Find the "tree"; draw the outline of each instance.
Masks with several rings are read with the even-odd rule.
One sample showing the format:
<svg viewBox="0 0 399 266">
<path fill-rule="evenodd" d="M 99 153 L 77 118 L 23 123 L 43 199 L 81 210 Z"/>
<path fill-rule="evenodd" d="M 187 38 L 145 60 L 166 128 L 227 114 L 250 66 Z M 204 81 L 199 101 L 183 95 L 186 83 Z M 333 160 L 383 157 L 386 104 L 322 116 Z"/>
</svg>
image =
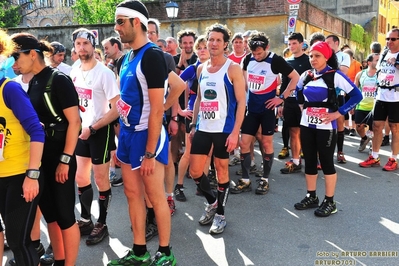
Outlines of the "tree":
<svg viewBox="0 0 399 266">
<path fill-rule="evenodd" d="M 0 0 L 0 28 L 4 28 L 15 27 L 19 25 L 22 17 L 21 14 L 22 11 L 20 6 L 18 5 L 11 5 L 9 0 Z"/>
<path fill-rule="evenodd" d="M 74 22 L 80 24 L 92 24 L 113 23 L 114 21 L 114 12 L 117 4 L 119 4 L 122 0 L 76 0 L 76 4 L 71 7 L 74 13 Z"/>
</svg>

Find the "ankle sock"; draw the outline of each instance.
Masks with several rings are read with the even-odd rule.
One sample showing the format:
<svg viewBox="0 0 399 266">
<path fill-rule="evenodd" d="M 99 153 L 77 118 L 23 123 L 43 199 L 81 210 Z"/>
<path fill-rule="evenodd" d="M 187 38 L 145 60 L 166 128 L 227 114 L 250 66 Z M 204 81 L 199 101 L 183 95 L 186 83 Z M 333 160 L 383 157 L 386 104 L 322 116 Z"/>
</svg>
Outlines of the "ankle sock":
<svg viewBox="0 0 399 266">
<path fill-rule="evenodd" d="M 158 251 L 165 254 L 166 256 L 170 256 L 171 252 L 170 251 L 170 247 L 168 246 L 159 246 Z"/>
<path fill-rule="evenodd" d="M 134 244 L 133 247 L 133 252 L 136 256 L 140 257 L 144 255 L 147 251 L 147 249 L 146 245 L 140 245 Z"/>
</svg>

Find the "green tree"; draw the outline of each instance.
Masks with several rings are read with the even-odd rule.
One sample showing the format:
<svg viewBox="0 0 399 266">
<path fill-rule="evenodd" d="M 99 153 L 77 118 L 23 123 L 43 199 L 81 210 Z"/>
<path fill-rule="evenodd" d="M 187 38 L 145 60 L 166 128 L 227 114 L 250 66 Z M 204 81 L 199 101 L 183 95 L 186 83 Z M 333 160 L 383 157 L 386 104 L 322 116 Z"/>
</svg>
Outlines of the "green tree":
<svg viewBox="0 0 399 266">
<path fill-rule="evenodd" d="M 0 0 L 0 28 L 4 28 L 15 27 L 19 25 L 21 21 L 21 7 L 18 5 L 11 5 L 9 0 Z"/>
<path fill-rule="evenodd" d="M 76 0 L 75 4 L 71 7 L 74 13 L 74 17 L 73 19 L 75 23 L 82 24 L 92 24 L 113 23 L 114 21 L 114 14 L 117 3 L 118 5 L 122 0 Z"/>
</svg>

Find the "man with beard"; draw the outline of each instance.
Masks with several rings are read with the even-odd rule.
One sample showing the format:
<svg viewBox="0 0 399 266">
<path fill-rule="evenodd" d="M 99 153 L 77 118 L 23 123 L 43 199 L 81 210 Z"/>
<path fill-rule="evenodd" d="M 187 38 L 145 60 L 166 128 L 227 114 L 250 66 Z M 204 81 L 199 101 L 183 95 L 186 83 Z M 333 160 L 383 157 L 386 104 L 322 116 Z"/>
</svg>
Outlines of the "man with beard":
<svg viewBox="0 0 399 266">
<path fill-rule="evenodd" d="M 81 63 L 80 67 L 73 68 L 70 75 L 78 93 L 80 104 L 86 111 L 81 113 L 82 123 L 82 128 L 76 148 L 77 165 L 76 180 L 78 187 L 78 193 L 81 206 L 81 218 L 78 223 L 81 235 L 89 235 L 86 244 L 91 245 L 101 242 L 108 234 L 106 219 L 108 208 L 111 198 L 111 192 L 109 178 L 109 170 L 110 150 L 114 149 L 115 144 L 114 141 L 115 134 L 110 123 L 115 120 L 118 116 L 116 109 L 116 103 L 119 98 L 120 93 L 115 78 L 114 73 L 103 64 L 99 63 L 94 57 L 95 43 L 95 38 L 92 32 L 83 28 L 81 28 L 73 32 L 74 47 L 79 56 Z M 91 169 L 93 169 L 95 182 L 99 192 L 99 218 L 94 226 L 91 217 L 91 205 L 93 198 L 93 191 L 90 178 L 91 174 Z M 108 107 L 111 103 L 111 109 Z"/>
<path fill-rule="evenodd" d="M 196 54 L 195 54 L 193 49 L 195 41 L 197 37 L 195 32 L 191 30 L 182 30 L 177 33 L 178 43 L 179 41 L 179 46 L 182 52 L 174 57 L 176 65 L 176 73 L 178 74 L 191 64 L 196 62 L 197 58 Z"/>
</svg>

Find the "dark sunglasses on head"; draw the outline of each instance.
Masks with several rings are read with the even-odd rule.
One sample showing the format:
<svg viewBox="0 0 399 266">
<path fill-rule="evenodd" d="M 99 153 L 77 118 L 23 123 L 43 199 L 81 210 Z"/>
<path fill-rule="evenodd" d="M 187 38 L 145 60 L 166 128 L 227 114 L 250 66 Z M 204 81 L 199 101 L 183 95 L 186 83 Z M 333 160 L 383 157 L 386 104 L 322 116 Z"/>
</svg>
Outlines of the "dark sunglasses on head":
<svg viewBox="0 0 399 266">
<path fill-rule="evenodd" d="M 124 25 L 125 21 L 129 19 L 131 19 L 131 17 L 126 17 L 128 18 L 120 18 L 115 20 L 115 24 L 119 25 L 120 26 Z"/>
<path fill-rule="evenodd" d="M 386 38 L 386 41 L 391 41 L 389 40 L 394 41 L 399 40 L 399 38 Z"/>
<path fill-rule="evenodd" d="M 12 54 L 11 56 L 14 57 L 14 58 L 16 62 L 19 58 L 21 53 L 30 52 L 28 51 L 34 50 L 38 52 L 42 52 L 40 50 L 36 49 L 24 49 L 26 50 L 21 50 Z"/>
</svg>

